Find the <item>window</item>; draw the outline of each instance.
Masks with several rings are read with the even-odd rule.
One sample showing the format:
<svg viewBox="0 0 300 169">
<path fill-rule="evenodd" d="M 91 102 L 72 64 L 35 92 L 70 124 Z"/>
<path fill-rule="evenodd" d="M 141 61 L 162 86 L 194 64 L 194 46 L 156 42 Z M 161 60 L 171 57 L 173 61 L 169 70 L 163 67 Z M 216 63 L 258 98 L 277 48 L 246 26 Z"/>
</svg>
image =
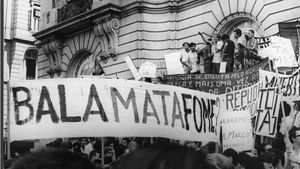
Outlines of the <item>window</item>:
<svg viewBox="0 0 300 169">
<path fill-rule="evenodd" d="M 32 2 L 31 5 L 31 9 L 28 13 L 29 17 L 29 30 L 36 32 L 39 30 L 39 26 L 40 12 L 40 5 L 38 3 L 34 2 Z"/>
<path fill-rule="evenodd" d="M 35 79 L 36 75 L 36 61 L 35 59 L 27 58 L 26 59 L 26 80 L 29 79 Z"/>
<path fill-rule="evenodd" d="M 25 73 L 23 77 L 25 78 L 23 79 L 36 79 L 37 65 L 36 67 L 37 55 L 37 48 L 35 47 L 29 47 L 25 53 L 24 66 L 24 70 L 23 72 Z"/>
</svg>

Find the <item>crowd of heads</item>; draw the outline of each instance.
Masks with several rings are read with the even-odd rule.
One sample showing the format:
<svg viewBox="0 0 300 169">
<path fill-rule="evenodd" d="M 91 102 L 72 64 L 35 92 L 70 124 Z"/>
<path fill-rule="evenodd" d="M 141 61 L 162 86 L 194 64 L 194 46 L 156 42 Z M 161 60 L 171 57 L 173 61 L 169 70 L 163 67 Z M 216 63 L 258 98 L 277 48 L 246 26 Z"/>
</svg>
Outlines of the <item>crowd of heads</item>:
<svg viewBox="0 0 300 169">
<path fill-rule="evenodd" d="M 283 169 L 285 165 L 285 160 L 283 152 L 279 150 L 271 148 L 266 151 L 259 156 L 256 156 L 248 152 L 238 152 L 231 148 L 227 149 L 222 153 L 218 152 L 206 152 L 189 147 L 176 144 L 157 144 L 136 149 L 133 152 L 125 153 L 118 158 L 109 165 L 99 165 L 94 161 L 101 160 L 101 153 L 95 150 L 91 151 L 88 158 L 77 152 L 70 151 L 64 148 L 54 148 L 28 154 L 18 159 L 12 164 L 11 169 L 91 169 L 103 168 L 118 169 L 196 169 L 194 168 L 203 169 Z M 114 145 L 107 145 L 105 151 L 113 150 Z M 129 143 L 124 141 L 125 142 L 119 144 L 128 148 Z"/>
</svg>

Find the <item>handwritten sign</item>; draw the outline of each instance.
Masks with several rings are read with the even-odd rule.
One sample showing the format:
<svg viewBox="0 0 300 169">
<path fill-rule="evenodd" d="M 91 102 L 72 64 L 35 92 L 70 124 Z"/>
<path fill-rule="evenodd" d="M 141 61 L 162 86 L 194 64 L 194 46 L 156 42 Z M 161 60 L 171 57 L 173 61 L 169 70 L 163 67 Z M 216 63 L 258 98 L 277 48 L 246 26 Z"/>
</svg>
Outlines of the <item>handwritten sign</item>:
<svg viewBox="0 0 300 169">
<path fill-rule="evenodd" d="M 282 93 L 283 98 L 289 97 L 290 98 L 294 98 L 294 100 L 298 100 L 300 96 L 300 75 L 299 73 L 300 69 L 299 69 L 296 71 L 291 75 L 287 75 L 279 74 L 279 78 L 278 79 L 276 73 L 271 72 L 262 70 L 259 70 L 259 77 L 262 88 L 275 87 L 279 86 L 279 83 L 281 87 L 280 89 Z"/>
<path fill-rule="evenodd" d="M 222 129 L 222 140 L 223 150 L 225 150 L 229 148 L 232 148 L 237 151 L 243 151 L 252 150 L 253 146 L 253 138 L 251 120 L 250 116 L 248 111 L 235 111 L 231 112 L 220 112 L 220 118 L 219 123 Z"/>
<path fill-rule="evenodd" d="M 202 91 L 215 94 L 222 94 L 227 93 L 249 87 L 258 82 L 259 80 L 259 68 L 265 68 L 267 65 L 267 61 L 265 60 L 258 64 L 248 69 L 243 70 L 239 72 L 230 73 L 214 74 L 188 74 L 168 75 L 164 76 L 166 83 L 170 85 L 178 86 L 195 90 Z"/>
<path fill-rule="evenodd" d="M 278 93 L 279 89 L 277 88 L 261 88 L 259 91 L 259 97 L 258 101 L 256 117 L 255 124 L 255 129 L 254 127 L 255 134 L 270 137 L 275 137 L 277 127 L 279 110 L 280 104 L 280 96 Z"/>
<path fill-rule="evenodd" d="M 65 137 L 90 137 L 111 136 L 118 137 L 129 136 L 152 137 L 163 137 L 182 140 L 206 141 L 217 141 L 217 137 L 215 133 L 216 123 L 216 117 L 218 114 L 218 96 L 210 94 L 177 87 L 167 86 L 135 81 L 116 79 L 76 78 L 77 79 L 68 78 L 64 79 L 54 79 L 22 81 L 12 81 L 10 87 L 11 97 L 10 110 L 11 108 L 10 118 L 11 140 L 34 139 Z"/>
<path fill-rule="evenodd" d="M 274 61 L 274 68 L 285 67 L 298 67 L 298 66 L 292 44 L 290 39 L 285 38 L 277 36 L 270 36 L 272 37 L 264 38 L 260 38 L 258 39 L 259 43 L 259 48 L 258 52 L 259 56 L 265 58 L 269 57 L 268 58 Z"/>
<path fill-rule="evenodd" d="M 257 83 L 249 87 L 235 91 L 221 95 L 220 97 L 221 99 L 221 107 L 220 109 L 227 112 L 236 111 L 245 111 L 249 112 L 251 117 L 255 116 L 256 112 L 257 103 L 258 97 L 259 87 L 259 83 Z"/>
<path fill-rule="evenodd" d="M 293 48 L 292 44 L 290 39 L 285 38 L 276 36 L 271 37 L 271 39 L 272 44 L 271 45 L 273 58 L 274 64 L 274 68 L 283 67 L 298 67 L 298 66 Z"/>
</svg>

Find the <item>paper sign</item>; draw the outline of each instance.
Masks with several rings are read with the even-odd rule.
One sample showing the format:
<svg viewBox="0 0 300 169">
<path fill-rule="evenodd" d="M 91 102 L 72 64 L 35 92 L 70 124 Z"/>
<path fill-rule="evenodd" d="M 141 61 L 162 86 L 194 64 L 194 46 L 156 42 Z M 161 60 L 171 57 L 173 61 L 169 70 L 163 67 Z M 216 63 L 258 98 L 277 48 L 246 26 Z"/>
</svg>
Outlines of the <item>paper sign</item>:
<svg viewBox="0 0 300 169">
<path fill-rule="evenodd" d="M 180 61 L 181 53 L 182 52 L 176 52 L 174 53 L 168 54 L 164 56 L 165 58 L 167 73 L 168 75 L 177 74 L 184 74 L 184 70 L 182 65 Z"/>
<path fill-rule="evenodd" d="M 156 76 L 156 65 L 150 62 L 144 62 L 140 67 L 139 72 L 139 76 L 140 78 L 143 77 L 155 78 Z"/>
<path fill-rule="evenodd" d="M 172 86 L 152 84 L 144 82 L 116 79 L 74 78 L 64 78 L 60 79 L 54 79 L 22 81 L 17 81 L 11 82 L 10 89 L 11 93 L 10 114 L 10 131 L 11 141 L 16 140 L 71 137 L 160 137 L 182 140 L 205 141 L 217 141 L 216 130 L 216 117 L 218 114 L 218 96 L 202 92 Z"/>
<path fill-rule="evenodd" d="M 274 138 L 276 134 L 277 128 L 279 109 L 280 105 L 280 101 L 281 99 L 279 94 L 278 93 L 279 89 L 277 88 L 261 88 L 259 92 L 259 93 L 256 117 L 255 122 L 255 126 L 254 128 L 255 134 Z"/>
<path fill-rule="evenodd" d="M 251 123 L 251 119 L 248 111 L 234 111 L 232 112 L 220 112 L 220 119 L 219 123 L 222 129 L 222 140 L 223 150 L 225 150 L 229 148 L 233 148 L 235 150 L 239 152 L 242 151 L 252 150 L 253 148 L 253 133 Z"/>
<path fill-rule="evenodd" d="M 220 65 L 220 72 L 218 73 L 226 73 L 226 63 L 228 62 L 221 62 Z"/>
<path fill-rule="evenodd" d="M 293 48 L 292 44 L 290 39 L 285 38 L 277 36 L 273 36 L 269 38 L 266 38 L 269 40 L 265 42 L 261 40 L 262 42 L 258 51 L 258 54 L 263 57 L 270 57 L 268 58 L 274 61 L 274 68 L 278 68 L 283 67 L 283 68 L 290 67 L 298 67 L 298 65 Z"/>
</svg>

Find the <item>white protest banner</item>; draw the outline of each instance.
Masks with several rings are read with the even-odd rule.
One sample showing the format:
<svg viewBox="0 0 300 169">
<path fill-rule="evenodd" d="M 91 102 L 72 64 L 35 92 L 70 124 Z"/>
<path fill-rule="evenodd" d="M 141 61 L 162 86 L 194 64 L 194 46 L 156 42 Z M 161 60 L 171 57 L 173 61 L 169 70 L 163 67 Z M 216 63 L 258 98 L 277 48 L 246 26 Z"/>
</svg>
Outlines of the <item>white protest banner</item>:
<svg viewBox="0 0 300 169">
<path fill-rule="evenodd" d="M 162 137 L 182 140 L 205 141 L 217 141 L 216 131 L 216 117 L 218 114 L 219 97 L 215 95 L 183 88 L 172 86 L 154 84 L 129 80 L 114 79 L 78 78 L 61 78 L 56 79 L 12 81 L 10 86 L 11 98 L 10 108 L 12 113 L 10 113 L 10 131 L 11 141 L 16 140 L 67 137 L 104 137 L 108 136 L 119 137 L 129 136 L 146 137 Z"/>
<path fill-rule="evenodd" d="M 260 88 L 257 106 L 257 110 L 254 130 L 255 134 L 274 138 L 276 134 L 277 125 L 278 121 L 278 117 L 280 104 L 281 99 L 279 94 L 278 93 L 279 89 L 277 88 L 273 88 L 269 87 L 271 88 Z"/>
<path fill-rule="evenodd" d="M 222 128 L 222 140 L 223 150 L 225 150 L 229 148 L 232 148 L 237 151 L 243 151 L 252 150 L 253 146 L 253 134 L 250 115 L 248 111 L 241 111 L 225 112 L 221 111 L 220 114 L 219 119 L 219 123 Z"/>
<path fill-rule="evenodd" d="M 139 77 L 144 77 L 155 78 L 156 76 L 156 65 L 150 62 L 145 62 L 140 66 L 139 73 Z"/>
<path fill-rule="evenodd" d="M 181 53 L 182 52 L 174 52 L 176 53 L 171 53 L 164 56 L 165 58 L 167 73 L 168 75 L 175 74 L 184 74 L 184 70 L 182 65 L 180 61 Z"/>
<path fill-rule="evenodd" d="M 289 98 L 294 98 L 295 100 L 299 99 L 300 95 L 300 78 L 299 69 L 291 75 L 288 75 L 278 74 L 279 78 L 278 80 L 276 73 L 271 72 L 259 69 L 259 78 L 260 84 L 262 88 L 275 87 L 279 86 L 280 83 L 281 88 L 280 88 L 283 98 L 284 99 L 288 97 Z"/>
<path fill-rule="evenodd" d="M 133 75 L 135 80 L 139 80 L 140 78 L 138 74 L 138 72 L 134 64 L 129 56 L 126 56 L 124 59 L 126 62 L 130 70 Z"/>
<path fill-rule="evenodd" d="M 249 87 L 231 92 L 229 93 L 223 94 L 220 96 L 221 100 L 220 110 L 228 112 L 236 111 L 240 111 L 245 110 L 248 112 L 250 112 L 250 116 L 252 117 L 255 116 L 257 103 L 259 87 L 259 83 L 257 83 Z"/>
<path fill-rule="evenodd" d="M 274 68 L 283 67 L 298 67 L 293 47 L 290 39 L 285 38 L 276 36 L 271 37 L 271 39 L 272 44 L 271 45 L 273 53 L 272 54 L 274 58 L 273 60 L 274 62 Z"/>
<path fill-rule="evenodd" d="M 272 36 L 268 38 L 260 38 L 258 39 L 259 43 L 259 46 L 258 55 L 264 58 L 268 57 L 270 59 L 274 61 L 274 68 L 285 67 L 298 67 L 298 65 L 293 48 L 292 44 L 290 39 L 285 38 L 277 36 Z"/>
</svg>

